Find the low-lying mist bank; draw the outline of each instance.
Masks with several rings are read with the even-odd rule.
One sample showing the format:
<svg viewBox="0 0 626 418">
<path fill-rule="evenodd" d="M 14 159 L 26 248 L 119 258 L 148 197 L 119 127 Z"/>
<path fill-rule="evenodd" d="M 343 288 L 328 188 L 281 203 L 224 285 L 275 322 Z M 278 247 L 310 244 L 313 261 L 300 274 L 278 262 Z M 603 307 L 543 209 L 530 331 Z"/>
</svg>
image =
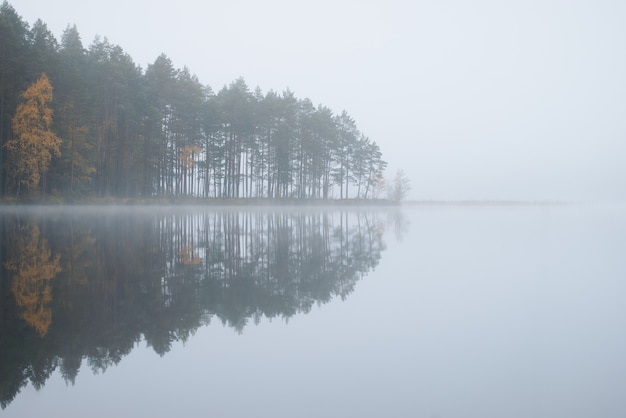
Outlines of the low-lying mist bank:
<svg viewBox="0 0 626 418">
<path fill-rule="evenodd" d="M 30 198 L 25 199 L 7 198 L 0 199 L 0 206 L 36 206 L 97 205 L 108 206 L 116 205 L 139 206 L 211 206 L 222 207 L 237 206 L 246 207 L 251 206 L 255 207 L 262 206 L 307 207 L 346 206 L 351 207 L 370 206 L 399 206 L 401 202 L 385 199 L 314 199 L 282 198 L 278 199 L 266 198 L 206 198 L 172 197 L 130 198 L 101 197 L 95 198 L 80 198 L 76 199 L 55 197 L 47 197 L 38 199 Z"/>
</svg>

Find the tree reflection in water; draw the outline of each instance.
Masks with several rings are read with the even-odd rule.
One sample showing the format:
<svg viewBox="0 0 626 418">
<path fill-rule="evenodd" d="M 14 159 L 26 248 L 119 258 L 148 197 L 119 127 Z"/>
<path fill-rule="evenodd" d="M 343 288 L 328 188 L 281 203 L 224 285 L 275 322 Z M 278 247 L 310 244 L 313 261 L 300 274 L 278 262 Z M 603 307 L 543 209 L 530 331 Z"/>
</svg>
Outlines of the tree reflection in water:
<svg viewBox="0 0 626 418">
<path fill-rule="evenodd" d="M 27 224 L 14 233 L 14 244 L 9 250 L 10 256 L 5 265 L 8 271 L 13 271 L 14 275 L 11 282 L 11 292 L 14 296 L 16 305 L 20 308 L 20 316 L 43 337 L 47 333 L 51 320 L 51 310 L 49 304 L 52 299 L 50 282 L 61 270 L 59 263 L 59 255 L 52 256 L 47 241 L 40 237 L 40 231 L 37 225 Z"/>
<path fill-rule="evenodd" d="M 241 333 L 250 321 L 258 322 L 262 318 L 288 318 L 296 314 L 309 312 L 314 304 L 323 304 L 338 296 L 343 299 L 353 291 L 357 281 L 378 264 L 385 245 L 382 239 L 384 216 L 375 212 L 324 212 L 222 211 L 206 212 L 156 211 L 148 216 L 133 210 L 114 214 L 36 216 L 25 214 L 5 214 L 0 220 L 0 405 L 5 408 L 29 381 L 38 389 L 58 367 L 65 380 L 73 383 L 84 358 L 94 373 L 118 363 L 142 338 L 160 355 L 167 353 L 174 341 L 185 341 L 199 328 L 215 318 Z"/>
</svg>

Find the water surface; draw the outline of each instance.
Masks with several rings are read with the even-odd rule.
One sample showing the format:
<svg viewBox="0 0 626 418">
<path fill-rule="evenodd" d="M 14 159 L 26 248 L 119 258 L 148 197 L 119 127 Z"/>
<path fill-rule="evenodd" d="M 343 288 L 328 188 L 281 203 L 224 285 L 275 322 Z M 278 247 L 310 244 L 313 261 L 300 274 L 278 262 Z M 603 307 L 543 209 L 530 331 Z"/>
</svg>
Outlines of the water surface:
<svg viewBox="0 0 626 418">
<path fill-rule="evenodd" d="M 564 206 L 422 207 L 399 210 L 227 211 L 125 209 L 115 212 L 94 209 L 2 212 L 1 258 L 0 374 L 3 416 L 167 416 L 380 417 L 623 417 L 626 413 L 626 382 L 625 273 L 626 223 L 623 206 Z"/>
</svg>

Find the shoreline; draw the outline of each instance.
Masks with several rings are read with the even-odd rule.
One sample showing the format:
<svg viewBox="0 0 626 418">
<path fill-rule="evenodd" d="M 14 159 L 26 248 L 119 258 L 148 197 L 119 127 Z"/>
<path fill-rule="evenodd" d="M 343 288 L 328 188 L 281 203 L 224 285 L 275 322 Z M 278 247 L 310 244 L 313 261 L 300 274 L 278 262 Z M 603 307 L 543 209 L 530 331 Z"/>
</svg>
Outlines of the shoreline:
<svg viewBox="0 0 626 418">
<path fill-rule="evenodd" d="M 25 206 L 59 207 L 72 206 L 143 206 L 147 207 L 162 206 L 194 206 L 217 207 L 320 207 L 326 206 L 335 207 L 364 207 L 368 206 L 385 207 L 395 207 L 400 206 L 401 202 L 384 199 L 322 199 L 272 198 L 193 198 L 165 197 L 143 198 L 120 198 L 108 197 L 71 199 L 59 197 L 48 197 L 44 199 L 36 199 L 30 198 L 24 199 L 8 198 L 0 199 L 0 207 Z"/>
</svg>

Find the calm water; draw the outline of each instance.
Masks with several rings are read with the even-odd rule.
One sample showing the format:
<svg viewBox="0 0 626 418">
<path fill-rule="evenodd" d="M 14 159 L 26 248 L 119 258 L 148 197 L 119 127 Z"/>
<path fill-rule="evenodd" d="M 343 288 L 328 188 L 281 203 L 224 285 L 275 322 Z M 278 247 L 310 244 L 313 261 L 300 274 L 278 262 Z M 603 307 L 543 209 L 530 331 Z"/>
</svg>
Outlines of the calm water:
<svg viewBox="0 0 626 418">
<path fill-rule="evenodd" d="M 626 208 L 622 206 L 577 206 L 428 207 L 348 211 L 333 210 L 291 211 L 278 210 L 218 211 L 146 209 L 97 210 L 93 208 L 0 210 L 0 399 L 3 417 L 67 416 L 238 417 L 487 417 L 606 418 L 626 416 Z"/>
</svg>

